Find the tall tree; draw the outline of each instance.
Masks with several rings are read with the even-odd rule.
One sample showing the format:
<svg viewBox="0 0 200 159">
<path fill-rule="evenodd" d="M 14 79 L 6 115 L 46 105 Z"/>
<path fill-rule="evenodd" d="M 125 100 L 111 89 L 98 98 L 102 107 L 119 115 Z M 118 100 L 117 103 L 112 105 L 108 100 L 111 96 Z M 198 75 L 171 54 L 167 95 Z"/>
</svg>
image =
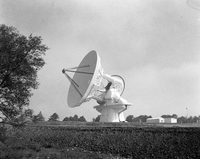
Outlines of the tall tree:
<svg viewBox="0 0 200 159">
<path fill-rule="evenodd" d="M 45 121 L 45 119 L 41 111 L 37 114 L 39 115 L 34 115 L 32 119 L 33 122 L 44 121 Z"/>
<path fill-rule="evenodd" d="M 62 120 L 65 121 L 69 121 L 69 119 L 70 118 L 66 117 Z"/>
<path fill-rule="evenodd" d="M 199 118 L 196 116 L 193 117 L 193 122 L 196 123 L 200 122 L 199 121 Z"/>
<path fill-rule="evenodd" d="M 24 110 L 16 119 L 15 117 L 15 121 L 14 119 L 15 124 L 20 124 L 18 125 L 22 124 L 23 126 L 23 122 L 25 124 L 27 122 L 31 122 L 33 118 L 33 110 L 31 109 L 28 109 Z"/>
<path fill-rule="evenodd" d="M 173 115 L 166 114 L 168 115 L 163 115 L 160 117 L 165 118 L 173 118 L 177 119 L 178 117 L 178 115 L 176 114 L 171 114 Z"/>
<path fill-rule="evenodd" d="M 58 121 L 59 117 L 57 113 L 54 113 L 50 116 L 49 121 Z"/>
<path fill-rule="evenodd" d="M 146 115 L 141 115 L 135 118 L 133 118 L 133 122 L 147 122 L 145 121 L 149 118 L 152 118 L 151 114 L 150 116 Z"/>
<path fill-rule="evenodd" d="M 100 120 L 101 115 L 99 115 L 95 118 L 93 118 L 93 122 L 99 122 Z"/>
<path fill-rule="evenodd" d="M 86 120 L 84 116 L 82 116 L 77 120 L 81 122 L 86 122 Z"/>
<path fill-rule="evenodd" d="M 178 115 L 176 114 L 174 114 L 170 117 L 177 119 L 178 117 Z"/>
<path fill-rule="evenodd" d="M 133 122 L 134 116 L 132 115 L 130 115 L 126 117 L 126 121 L 129 122 Z"/>
<path fill-rule="evenodd" d="M 10 120 L 14 118 L 19 115 L 23 107 L 29 105 L 29 99 L 32 95 L 31 90 L 33 89 L 37 89 L 39 84 L 37 81 L 37 72 L 44 66 L 45 62 L 42 57 L 48 49 L 48 47 L 42 44 L 42 38 L 39 36 L 33 36 L 31 35 L 28 37 L 21 35 L 17 29 L 13 27 L 9 27 L 5 25 L 0 25 L 0 111 L 6 118 Z"/>
<path fill-rule="evenodd" d="M 78 119 L 78 115 L 75 114 L 73 118 L 73 121 L 78 121 L 79 117 Z"/>
<path fill-rule="evenodd" d="M 35 112 L 31 109 L 26 109 L 24 112 L 25 117 L 29 119 L 32 119 L 33 117 L 33 113 Z"/>
<path fill-rule="evenodd" d="M 78 117 L 79 116 L 75 114 L 72 118 L 72 116 L 68 117 L 66 117 L 62 120 L 65 121 L 77 121 L 86 122 L 86 120 L 84 116 Z"/>
</svg>

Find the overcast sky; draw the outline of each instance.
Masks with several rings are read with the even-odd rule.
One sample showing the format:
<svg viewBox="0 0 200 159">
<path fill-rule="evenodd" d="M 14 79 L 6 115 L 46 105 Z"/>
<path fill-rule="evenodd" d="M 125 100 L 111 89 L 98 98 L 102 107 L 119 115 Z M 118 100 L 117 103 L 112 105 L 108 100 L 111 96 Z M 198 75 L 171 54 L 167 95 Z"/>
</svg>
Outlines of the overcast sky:
<svg viewBox="0 0 200 159">
<path fill-rule="evenodd" d="M 186 116 L 186 107 L 188 110 L 188 116 L 200 115 L 200 3 L 196 0 L 170 0 L 166 1 L 160 0 L 75 0 L 37 0 L 33 1 L 21 0 L 2 0 L 0 3 L 0 23 L 15 27 L 25 36 L 31 35 L 43 37 L 43 43 L 50 47 L 43 59 L 48 63 L 40 71 L 38 75 L 38 79 L 40 83 L 39 89 L 33 91 L 34 95 L 31 98 L 29 107 L 34 110 L 35 114 L 42 112 L 46 119 L 55 112 L 60 116 L 60 120 L 67 116 L 83 115 L 89 122 L 99 114 L 93 107 L 97 104 L 94 100 L 83 104 L 79 107 L 73 108 L 68 107 L 67 102 L 67 96 L 70 83 L 62 73 L 62 69 L 78 66 L 85 55 L 92 50 L 96 50 L 101 58 L 103 68 L 105 73 L 112 75 L 117 74 L 123 77 L 126 83 L 126 89 L 122 97 L 133 104 L 125 113 L 125 116 L 130 115 L 151 115 L 157 117 L 166 114 L 176 114 L 179 116 Z"/>
</svg>

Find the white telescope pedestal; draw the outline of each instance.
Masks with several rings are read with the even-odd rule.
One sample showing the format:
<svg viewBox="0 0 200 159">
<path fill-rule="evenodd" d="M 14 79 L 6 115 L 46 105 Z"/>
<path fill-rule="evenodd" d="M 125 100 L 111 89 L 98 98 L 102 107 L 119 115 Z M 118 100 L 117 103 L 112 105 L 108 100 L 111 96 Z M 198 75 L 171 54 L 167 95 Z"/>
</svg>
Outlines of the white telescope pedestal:
<svg viewBox="0 0 200 159">
<path fill-rule="evenodd" d="M 116 104 L 114 105 L 98 105 L 93 107 L 97 110 L 97 111 L 101 113 L 100 122 L 124 122 L 125 120 L 123 112 L 124 111 L 127 109 L 127 105 L 126 107 L 125 104 Z"/>
</svg>

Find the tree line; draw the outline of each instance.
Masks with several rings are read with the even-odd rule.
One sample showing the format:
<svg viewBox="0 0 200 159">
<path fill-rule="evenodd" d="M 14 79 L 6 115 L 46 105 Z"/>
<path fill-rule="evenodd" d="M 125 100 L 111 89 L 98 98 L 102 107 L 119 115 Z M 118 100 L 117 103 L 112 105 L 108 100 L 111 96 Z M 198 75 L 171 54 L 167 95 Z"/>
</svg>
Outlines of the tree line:
<svg viewBox="0 0 200 159">
<path fill-rule="evenodd" d="M 54 113 L 46 120 L 41 111 L 38 114 L 34 115 L 34 111 L 31 109 L 26 109 L 21 115 L 16 118 L 15 117 L 14 123 L 19 125 L 24 123 L 31 122 L 36 123 L 41 121 L 68 121 L 83 122 L 87 122 L 87 121 L 84 116 L 79 116 L 75 114 L 74 116 L 65 117 L 63 120 L 59 120 L 59 115 L 56 113 Z M 189 116 L 188 118 L 184 116 L 177 117 L 179 116 L 175 114 L 170 115 L 166 114 L 168 115 L 161 115 L 162 118 L 173 118 L 177 119 L 177 123 L 195 123 L 200 122 L 200 115 L 198 116 Z M 150 115 L 140 115 L 136 117 L 133 116 L 133 115 L 129 115 L 126 117 L 126 121 L 129 122 L 146 122 L 148 118 L 152 118 L 152 116 Z M 96 116 L 98 117 L 92 119 L 92 122 L 99 122 L 100 120 L 101 115 Z M 5 122 L 6 120 L 2 121 Z"/>
<path fill-rule="evenodd" d="M 41 111 L 36 115 L 34 115 L 34 111 L 31 109 L 27 109 L 26 111 L 17 118 L 16 118 L 15 122 L 18 123 L 16 122 L 21 123 L 32 122 L 34 123 L 42 121 L 61 121 L 59 120 L 59 115 L 56 113 L 54 113 L 46 120 Z M 68 117 L 65 117 L 62 121 L 73 121 L 86 122 L 86 120 L 84 116 L 82 116 L 78 117 L 78 115 L 74 115 L 72 118 L 72 116 Z"/>
</svg>

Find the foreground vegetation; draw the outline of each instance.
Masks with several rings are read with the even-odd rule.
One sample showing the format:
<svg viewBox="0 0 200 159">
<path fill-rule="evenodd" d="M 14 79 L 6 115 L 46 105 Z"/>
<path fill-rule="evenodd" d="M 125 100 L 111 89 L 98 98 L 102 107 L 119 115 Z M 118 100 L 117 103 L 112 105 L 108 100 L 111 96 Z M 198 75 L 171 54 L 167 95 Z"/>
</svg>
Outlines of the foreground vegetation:
<svg viewBox="0 0 200 159">
<path fill-rule="evenodd" d="M 2 143 L 0 146 L 0 158 L 72 158 L 144 158 L 200 158 L 200 128 L 196 127 L 165 127 L 145 125 L 141 125 L 131 126 L 126 123 L 122 124 L 98 124 L 91 124 L 79 125 L 81 124 L 73 125 L 72 123 L 67 126 L 52 125 L 48 126 L 43 124 L 37 125 L 31 125 L 21 128 L 12 129 L 5 134 L 1 133 L 0 140 Z"/>
</svg>

